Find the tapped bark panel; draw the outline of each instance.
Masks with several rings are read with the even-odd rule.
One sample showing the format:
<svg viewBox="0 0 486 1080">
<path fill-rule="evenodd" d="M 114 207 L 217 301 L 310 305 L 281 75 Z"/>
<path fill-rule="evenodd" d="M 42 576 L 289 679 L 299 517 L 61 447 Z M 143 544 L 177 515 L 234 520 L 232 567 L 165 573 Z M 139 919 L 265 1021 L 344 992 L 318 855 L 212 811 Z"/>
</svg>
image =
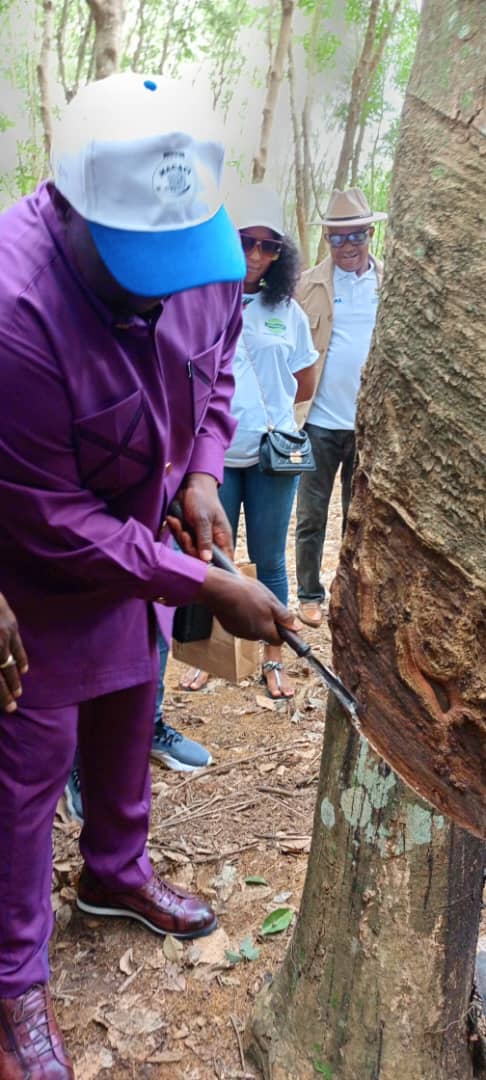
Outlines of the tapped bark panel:
<svg viewBox="0 0 486 1080">
<path fill-rule="evenodd" d="M 342 678 L 363 706 L 362 731 L 372 745 L 412 788 L 460 824 L 482 837 L 486 836 L 486 735 L 484 658 L 486 654 L 486 593 L 456 565 L 426 545 L 391 505 L 375 497 L 362 469 L 356 475 L 353 499 L 336 579 L 333 586 L 330 613 L 335 664 Z"/>
</svg>

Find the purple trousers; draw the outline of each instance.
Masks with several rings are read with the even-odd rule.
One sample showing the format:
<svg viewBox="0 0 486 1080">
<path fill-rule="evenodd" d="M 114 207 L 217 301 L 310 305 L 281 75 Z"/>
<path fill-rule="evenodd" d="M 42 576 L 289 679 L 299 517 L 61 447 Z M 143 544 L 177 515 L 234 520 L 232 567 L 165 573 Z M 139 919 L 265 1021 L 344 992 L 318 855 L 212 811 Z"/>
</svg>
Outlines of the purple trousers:
<svg viewBox="0 0 486 1080">
<path fill-rule="evenodd" d="M 154 681 L 74 705 L 53 709 L 19 709 L 12 715 L 0 711 L 0 997 L 17 997 L 35 983 L 49 979 L 48 944 L 54 922 L 51 907 L 52 862 L 52 829 L 57 801 L 63 792 L 78 743 L 80 758 L 81 784 L 85 822 L 79 843 L 85 862 L 96 876 L 112 887 L 139 887 L 153 874 L 145 847 L 149 824 L 150 798 L 149 756 L 152 738 L 157 675 L 154 669 Z"/>
</svg>

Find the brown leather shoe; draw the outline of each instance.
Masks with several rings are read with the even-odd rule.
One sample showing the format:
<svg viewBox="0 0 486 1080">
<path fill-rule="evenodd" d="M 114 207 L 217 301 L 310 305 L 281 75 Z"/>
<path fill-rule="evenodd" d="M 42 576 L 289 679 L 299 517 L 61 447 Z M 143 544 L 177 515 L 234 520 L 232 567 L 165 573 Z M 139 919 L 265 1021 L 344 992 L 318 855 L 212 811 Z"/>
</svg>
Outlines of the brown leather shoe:
<svg viewBox="0 0 486 1080">
<path fill-rule="evenodd" d="M 85 866 L 79 879 L 77 905 L 83 912 L 98 915 L 129 917 L 141 922 L 154 932 L 161 934 L 170 934 L 178 938 L 193 938 L 209 934 L 218 926 L 217 919 L 211 907 L 198 897 L 187 892 L 183 889 L 154 876 L 140 888 L 133 890 L 115 891 L 103 885 Z"/>
<path fill-rule="evenodd" d="M 48 986 L 39 984 L 33 986 L 22 995 L 16 998 L 0 998 L 0 1080 L 74 1080 L 74 1072 L 63 1043 L 62 1037 L 56 1022 Z"/>
<path fill-rule="evenodd" d="M 316 628 L 321 625 L 323 616 L 321 603 L 317 601 L 313 601 L 309 602 L 300 602 L 298 609 L 298 616 L 303 623 Z"/>
</svg>

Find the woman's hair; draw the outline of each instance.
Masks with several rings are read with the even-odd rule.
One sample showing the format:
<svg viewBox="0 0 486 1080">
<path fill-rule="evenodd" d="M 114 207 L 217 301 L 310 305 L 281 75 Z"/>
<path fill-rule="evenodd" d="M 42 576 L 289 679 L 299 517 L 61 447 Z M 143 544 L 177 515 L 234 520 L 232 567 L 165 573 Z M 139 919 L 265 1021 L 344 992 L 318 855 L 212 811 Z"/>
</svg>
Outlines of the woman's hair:
<svg viewBox="0 0 486 1080">
<path fill-rule="evenodd" d="M 300 255 L 297 247 L 291 238 L 286 235 L 282 237 L 282 246 L 279 259 L 272 263 L 262 280 L 264 283 L 261 288 L 261 294 L 262 302 L 268 307 L 274 306 L 283 301 L 290 302 L 295 292 L 296 286 L 300 276 L 301 262 Z"/>
</svg>

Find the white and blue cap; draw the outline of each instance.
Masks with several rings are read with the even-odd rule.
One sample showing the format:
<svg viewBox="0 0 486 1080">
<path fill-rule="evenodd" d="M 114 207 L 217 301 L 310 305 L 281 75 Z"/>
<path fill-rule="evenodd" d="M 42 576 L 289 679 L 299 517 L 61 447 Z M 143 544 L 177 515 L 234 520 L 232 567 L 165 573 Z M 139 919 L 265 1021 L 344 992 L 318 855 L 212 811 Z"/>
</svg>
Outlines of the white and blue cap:
<svg viewBox="0 0 486 1080">
<path fill-rule="evenodd" d="M 197 94 L 168 79 L 123 72 L 89 84 L 82 88 L 66 107 L 54 130 L 51 157 L 55 185 L 79 214 L 86 219 L 97 250 L 113 277 L 130 292 L 144 296 L 160 296 L 215 282 L 238 281 L 245 277 L 246 268 L 239 237 L 222 203 L 221 185 L 224 156 L 222 143 L 209 137 L 210 118 L 202 116 Z"/>
</svg>

